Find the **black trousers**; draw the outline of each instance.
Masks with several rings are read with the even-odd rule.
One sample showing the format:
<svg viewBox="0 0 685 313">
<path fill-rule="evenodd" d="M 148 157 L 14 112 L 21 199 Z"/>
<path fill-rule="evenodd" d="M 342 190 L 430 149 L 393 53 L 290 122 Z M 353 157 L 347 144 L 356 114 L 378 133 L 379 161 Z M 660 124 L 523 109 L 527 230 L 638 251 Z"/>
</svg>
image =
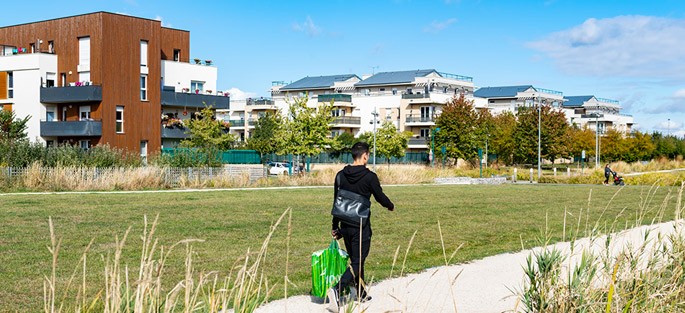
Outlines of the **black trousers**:
<svg viewBox="0 0 685 313">
<path fill-rule="evenodd" d="M 369 253 L 371 240 L 371 229 L 369 224 L 365 225 L 360 234 L 360 230 L 358 227 L 346 226 L 343 224 L 339 230 L 344 240 L 346 250 L 350 258 L 351 262 L 338 283 L 335 288 L 342 291 L 354 283 L 354 285 L 362 295 L 366 294 L 365 288 L 359 284 L 359 278 L 361 277 L 364 282 L 364 263 Z M 361 234 L 361 248 L 360 245 L 360 236 Z"/>
<path fill-rule="evenodd" d="M 606 180 L 605 178 L 605 184 L 608 184 L 609 182 L 610 175 L 605 175 Z"/>
</svg>

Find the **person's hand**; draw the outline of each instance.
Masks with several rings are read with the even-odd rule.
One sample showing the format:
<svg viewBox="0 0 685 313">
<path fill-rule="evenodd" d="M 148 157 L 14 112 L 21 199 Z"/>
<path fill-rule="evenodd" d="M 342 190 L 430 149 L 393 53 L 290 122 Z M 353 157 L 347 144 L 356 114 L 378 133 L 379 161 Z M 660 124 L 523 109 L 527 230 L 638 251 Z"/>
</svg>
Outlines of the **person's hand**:
<svg viewBox="0 0 685 313">
<path fill-rule="evenodd" d="M 341 236 L 337 230 L 332 230 L 331 233 L 332 237 L 336 239 L 340 239 L 341 237 Z"/>
</svg>

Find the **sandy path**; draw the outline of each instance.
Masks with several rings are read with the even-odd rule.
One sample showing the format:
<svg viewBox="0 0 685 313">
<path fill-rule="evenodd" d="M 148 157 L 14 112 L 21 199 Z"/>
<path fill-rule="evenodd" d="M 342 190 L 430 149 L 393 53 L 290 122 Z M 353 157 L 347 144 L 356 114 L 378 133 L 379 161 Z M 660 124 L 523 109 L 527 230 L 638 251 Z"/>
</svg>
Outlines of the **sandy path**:
<svg viewBox="0 0 685 313">
<path fill-rule="evenodd" d="M 522 268 L 528 256 L 533 250 L 524 250 L 519 252 L 497 255 L 464 264 L 429 269 L 421 273 L 408 275 L 404 277 L 390 279 L 376 283 L 370 289 L 370 294 L 374 300 L 353 311 L 370 313 L 379 312 L 457 312 L 506 312 L 514 310 L 517 304 L 517 297 L 513 296 L 512 290 L 518 289 L 522 286 L 524 275 Z M 630 242 L 635 248 L 645 243 L 645 232 L 650 229 L 647 246 L 654 242 L 652 239 L 660 233 L 664 235 L 674 232 L 674 222 L 670 222 L 635 228 L 615 234 L 609 250 L 615 256 Z M 283 299 L 268 303 L 256 310 L 257 313 L 283 312 L 329 312 L 326 305 L 313 302 L 310 296 L 297 296 Z M 567 260 L 566 264 L 574 264 L 578 259 L 583 248 L 588 248 L 596 252 L 604 251 L 605 236 L 592 241 L 588 237 L 575 242 L 574 255 Z M 552 246 L 567 253 L 570 249 L 570 243 L 562 242 Z M 454 282 L 452 289 L 448 287 Z M 684 223 L 681 219 L 680 226 Z M 459 278 L 454 279 L 460 273 Z"/>
</svg>

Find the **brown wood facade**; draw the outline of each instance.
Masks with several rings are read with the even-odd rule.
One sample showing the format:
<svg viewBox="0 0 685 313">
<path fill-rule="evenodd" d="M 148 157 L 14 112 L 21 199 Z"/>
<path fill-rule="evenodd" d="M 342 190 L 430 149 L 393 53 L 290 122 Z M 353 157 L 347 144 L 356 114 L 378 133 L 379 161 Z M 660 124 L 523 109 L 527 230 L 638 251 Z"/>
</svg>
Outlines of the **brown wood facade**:
<svg viewBox="0 0 685 313">
<path fill-rule="evenodd" d="M 91 145 L 106 144 L 133 152 L 139 152 L 141 141 L 148 141 L 148 152 L 159 151 L 161 147 L 161 132 L 160 128 L 161 108 L 161 59 L 173 59 L 173 50 L 181 50 L 182 60 L 186 62 L 189 51 L 189 32 L 175 29 L 163 28 L 159 21 L 103 12 L 89 14 L 0 28 L 0 44 L 10 45 L 27 48 L 38 40 L 42 40 L 39 51 L 48 52 L 48 42 L 53 42 L 53 51 L 58 57 L 57 86 L 62 87 L 62 75 L 66 75 L 66 84 L 78 81 L 79 46 L 79 37 L 90 37 L 90 80 L 93 84 L 102 86 L 102 102 L 89 103 L 59 104 L 56 116 L 62 121 L 62 109 L 66 107 L 66 120 L 79 120 L 79 106 L 91 105 L 91 118 L 102 121 L 102 137 L 91 139 Z M 143 40 L 148 42 L 147 101 L 141 100 L 140 91 L 141 78 L 140 45 Z M 115 130 L 116 106 L 124 106 L 124 132 L 118 134 Z M 70 142 L 78 138 L 68 138 Z"/>
</svg>

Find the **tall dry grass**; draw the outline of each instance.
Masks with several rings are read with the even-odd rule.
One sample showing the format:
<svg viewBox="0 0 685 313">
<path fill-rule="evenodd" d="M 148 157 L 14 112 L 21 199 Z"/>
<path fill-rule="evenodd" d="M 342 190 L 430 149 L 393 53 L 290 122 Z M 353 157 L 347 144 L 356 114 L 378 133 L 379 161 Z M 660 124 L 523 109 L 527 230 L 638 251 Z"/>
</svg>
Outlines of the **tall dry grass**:
<svg viewBox="0 0 685 313">
<path fill-rule="evenodd" d="M 84 250 L 80 261 L 74 265 L 74 272 L 64 285 L 58 284 L 56 279 L 57 265 L 61 243 L 55 232 L 51 217 L 49 223 L 51 244 L 48 248 L 52 258 L 52 271 L 50 276 L 44 278 L 44 313 L 79 312 L 132 313 L 166 313 L 177 312 L 226 313 L 229 309 L 236 313 L 250 313 L 267 300 L 277 283 L 268 281 L 264 272 L 264 263 L 266 259 L 269 242 L 280 224 L 287 218 L 290 226 L 291 210 L 287 208 L 272 226 L 261 246 L 258 250 L 252 251 L 248 248 L 245 254 L 236 260 L 227 276 L 223 277 L 216 272 L 198 272 L 193 263 L 193 244 L 203 241 L 199 239 L 188 239 L 180 241 L 168 247 L 163 246 L 155 236 L 158 223 L 158 215 L 150 225 L 145 216 L 138 269 L 134 271 L 122 263 L 122 254 L 131 230 L 130 226 L 122 237 L 114 236 L 114 249 L 104 256 L 106 263 L 100 283 L 100 290 L 95 296 L 87 294 L 86 276 L 87 272 L 93 270 L 87 267 L 88 254 L 92 241 Z M 184 278 L 169 289 L 163 286 L 166 275 L 165 266 L 171 253 L 179 247 L 185 247 L 185 267 Z M 286 254 L 289 254 L 289 237 Z"/>
<path fill-rule="evenodd" d="M 681 183 L 677 197 L 669 193 L 666 198 L 656 209 L 656 217 L 649 222 L 653 225 L 661 222 L 669 202 L 676 198 L 674 230 L 663 233 L 653 231 L 651 227 L 644 228 L 640 238 L 625 238 L 619 233 L 632 227 L 641 225 L 647 212 L 651 210 L 650 205 L 658 187 L 653 186 L 638 205 L 633 226 L 621 226 L 617 224 L 618 215 L 610 225 L 592 224 L 579 213 L 577 223 L 572 221 L 569 228 L 571 240 L 570 251 L 547 245 L 551 236 L 546 230 L 539 239 L 539 244 L 544 247 L 530 254 L 524 267 L 525 282 L 519 293 L 521 307 L 516 312 L 598 312 L 615 313 L 640 312 L 685 312 L 685 222 L 680 219 L 685 206 L 682 200 L 685 183 Z M 584 236 L 588 236 L 582 244 L 579 239 Z"/>
</svg>

